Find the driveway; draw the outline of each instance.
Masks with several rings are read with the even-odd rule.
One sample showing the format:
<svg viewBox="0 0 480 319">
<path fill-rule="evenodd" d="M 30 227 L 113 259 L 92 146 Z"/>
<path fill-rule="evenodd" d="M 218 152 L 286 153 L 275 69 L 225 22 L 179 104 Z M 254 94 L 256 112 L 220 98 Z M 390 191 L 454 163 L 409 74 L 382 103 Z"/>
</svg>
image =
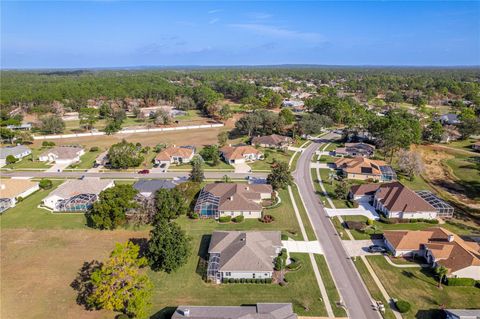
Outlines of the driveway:
<svg viewBox="0 0 480 319">
<path fill-rule="evenodd" d="M 380 217 L 374 208 L 369 204 L 365 202 L 360 202 L 358 208 L 349 208 L 335 209 L 325 208 L 325 210 L 330 217 L 337 216 L 348 216 L 359 215 L 364 216 L 370 219 L 378 220 L 381 218 Z"/>
<path fill-rule="evenodd" d="M 311 168 L 331 168 L 331 164 L 329 167 L 328 163 L 314 162 L 313 161 L 310 165 Z"/>
<path fill-rule="evenodd" d="M 290 253 L 304 253 L 323 254 L 323 250 L 321 246 L 319 241 L 301 241 L 289 240 L 285 240 L 283 241 L 282 242 L 282 246 Z"/>
<path fill-rule="evenodd" d="M 46 172 L 61 172 L 69 166 L 72 162 L 68 162 L 70 163 L 57 163 L 53 165 L 53 166 L 46 170 Z"/>
<path fill-rule="evenodd" d="M 237 164 L 233 164 L 235 170 L 233 171 L 236 173 L 247 173 L 251 172 L 251 168 L 248 164 L 244 163 L 239 163 Z"/>
<path fill-rule="evenodd" d="M 350 257 L 368 255 L 378 255 L 381 253 L 372 253 L 368 252 L 368 247 L 375 244 L 375 245 L 384 246 L 383 240 L 375 239 L 377 240 L 343 240 L 342 242 L 345 249 L 347 253 Z"/>
</svg>

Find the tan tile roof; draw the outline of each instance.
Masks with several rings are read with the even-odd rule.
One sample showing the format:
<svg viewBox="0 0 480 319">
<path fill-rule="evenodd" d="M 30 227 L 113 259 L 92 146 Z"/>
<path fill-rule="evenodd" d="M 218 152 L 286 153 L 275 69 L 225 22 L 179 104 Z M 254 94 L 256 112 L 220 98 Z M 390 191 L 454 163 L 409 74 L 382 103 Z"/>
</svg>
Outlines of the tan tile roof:
<svg viewBox="0 0 480 319">
<path fill-rule="evenodd" d="M 381 183 L 374 197 L 381 202 L 389 211 L 418 212 L 436 212 L 436 209 L 413 191 L 403 185 L 399 182 Z"/>
<path fill-rule="evenodd" d="M 271 185 L 263 184 L 220 183 L 219 183 L 214 183 L 210 184 L 207 184 L 202 191 L 208 192 L 219 198 L 219 203 L 218 210 L 223 211 L 257 211 L 262 210 L 262 206 L 253 200 L 259 201 L 261 198 L 260 193 L 272 193 L 273 190 Z"/>
<path fill-rule="evenodd" d="M 252 144 L 255 145 L 263 144 L 267 145 L 280 146 L 284 144 L 291 143 L 293 142 L 293 139 L 290 137 L 274 134 L 271 135 L 254 137 L 252 140 Z"/>
<path fill-rule="evenodd" d="M 55 147 L 47 150 L 40 155 L 41 157 L 46 156 L 50 154 L 54 154 L 56 155 L 58 159 L 72 159 L 78 156 L 83 149 L 82 147 L 74 146 L 57 146 Z"/>
<path fill-rule="evenodd" d="M 480 247 L 478 244 L 465 242 L 461 237 L 441 227 L 436 227 L 420 231 L 385 231 L 384 236 L 396 250 L 420 250 L 422 245 L 429 249 L 440 265 L 444 265 L 451 273 L 470 266 L 480 266 Z M 449 235 L 454 237 L 452 242 L 448 241 Z"/>
<path fill-rule="evenodd" d="M 223 155 L 227 160 L 236 159 L 241 159 L 246 154 L 261 154 L 261 152 L 252 146 L 246 145 L 243 146 L 226 146 L 220 149 Z"/>
<path fill-rule="evenodd" d="M 48 196 L 57 196 L 64 199 L 72 197 L 81 194 L 98 194 L 109 186 L 114 180 L 95 178 L 85 178 L 81 179 L 69 180 L 60 185 L 58 188 L 51 192 Z"/>
<path fill-rule="evenodd" d="M 281 235 L 280 231 L 252 231 L 248 232 L 232 231 L 227 232 L 223 231 L 215 231 L 212 235 L 208 253 L 220 253 L 220 260 L 219 271 L 273 271 L 273 262 L 276 255 L 276 247 L 281 247 Z"/>
<path fill-rule="evenodd" d="M 15 198 L 24 192 L 38 185 L 38 183 L 30 180 L 24 179 L 6 179 L 2 178 L 0 182 L 0 198 Z"/>
<path fill-rule="evenodd" d="M 172 157 L 176 157 L 189 158 L 194 154 L 194 150 L 191 148 L 182 147 L 170 146 L 160 152 L 155 158 L 156 160 L 163 161 L 169 161 Z"/>
<path fill-rule="evenodd" d="M 360 157 L 346 158 L 340 158 L 335 161 L 335 164 L 338 169 L 341 169 L 347 173 L 356 174 L 381 175 L 380 166 L 386 166 L 385 161 L 373 160 L 359 156 Z M 362 171 L 362 167 L 365 170 L 370 170 L 371 168 L 371 173 L 367 173 L 364 171 Z"/>
<path fill-rule="evenodd" d="M 350 190 L 353 195 L 356 196 L 369 195 L 373 195 L 378 188 L 379 188 L 381 184 L 377 183 L 371 183 L 367 184 L 361 184 L 352 186 Z"/>
</svg>

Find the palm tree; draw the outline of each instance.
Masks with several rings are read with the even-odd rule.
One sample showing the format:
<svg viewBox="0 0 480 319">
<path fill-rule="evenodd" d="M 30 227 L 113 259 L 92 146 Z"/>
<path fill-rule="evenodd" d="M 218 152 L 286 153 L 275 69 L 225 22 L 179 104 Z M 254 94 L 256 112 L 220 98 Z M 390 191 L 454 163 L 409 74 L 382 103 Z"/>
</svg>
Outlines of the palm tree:
<svg viewBox="0 0 480 319">
<path fill-rule="evenodd" d="M 441 284 L 443 280 L 447 274 L 448 273 L 448 269 L 443 266 L 442 266 L 435 268 L 435 272 L 439 279 L 439 281 L 438 288 L 442 288 L 442 286 Z"/>
</svg>

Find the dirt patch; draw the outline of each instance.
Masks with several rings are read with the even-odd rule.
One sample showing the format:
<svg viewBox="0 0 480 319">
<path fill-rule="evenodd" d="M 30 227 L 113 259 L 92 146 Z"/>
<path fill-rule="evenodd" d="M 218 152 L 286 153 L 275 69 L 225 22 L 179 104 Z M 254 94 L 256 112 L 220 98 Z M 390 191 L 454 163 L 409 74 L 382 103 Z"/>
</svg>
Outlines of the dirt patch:
<svg viewBox="0 0 480 319">
<path fill-rule="evenodd" d="M 2 230 L 0 238 L 1 248 L 1 270 L 0 274 L 1 282 L 1 308 L 0 317 L 5 319 L 14 318 L 103 318 L 113 318 L 112 312 L 106 311 L 87 311 L 81 306 L 76 304 L 76 293 L 70 285 L 84 261 L 96 260 L 104 260 L 114 247 L 116 242 L 124 242 L 132 238 L 148 237 L 148 232 L 120 231 L 66 230 Z"/>
</svg>

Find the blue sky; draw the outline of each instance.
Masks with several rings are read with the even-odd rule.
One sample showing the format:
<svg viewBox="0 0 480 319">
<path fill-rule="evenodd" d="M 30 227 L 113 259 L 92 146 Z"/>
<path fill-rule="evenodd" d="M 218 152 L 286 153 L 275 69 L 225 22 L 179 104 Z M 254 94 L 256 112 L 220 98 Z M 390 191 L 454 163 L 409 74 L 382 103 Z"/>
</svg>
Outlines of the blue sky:
<svg viewBox="0 0 480 319">
<path fill-rule="evenodd" d="M 159 65 L 236 65 L 289 64 L 366 65 L 480 65 L 480 2 L 437 2 L 429 1 L 377 2 L 373 1 L 337 2 L 314 1 L 210 2 L 201 1 L 191 2 L 126 2 L 109 1 L 81 2 L 39 2 L 1 1 L 1 68 L 111 67 Z"/>
</svg>

